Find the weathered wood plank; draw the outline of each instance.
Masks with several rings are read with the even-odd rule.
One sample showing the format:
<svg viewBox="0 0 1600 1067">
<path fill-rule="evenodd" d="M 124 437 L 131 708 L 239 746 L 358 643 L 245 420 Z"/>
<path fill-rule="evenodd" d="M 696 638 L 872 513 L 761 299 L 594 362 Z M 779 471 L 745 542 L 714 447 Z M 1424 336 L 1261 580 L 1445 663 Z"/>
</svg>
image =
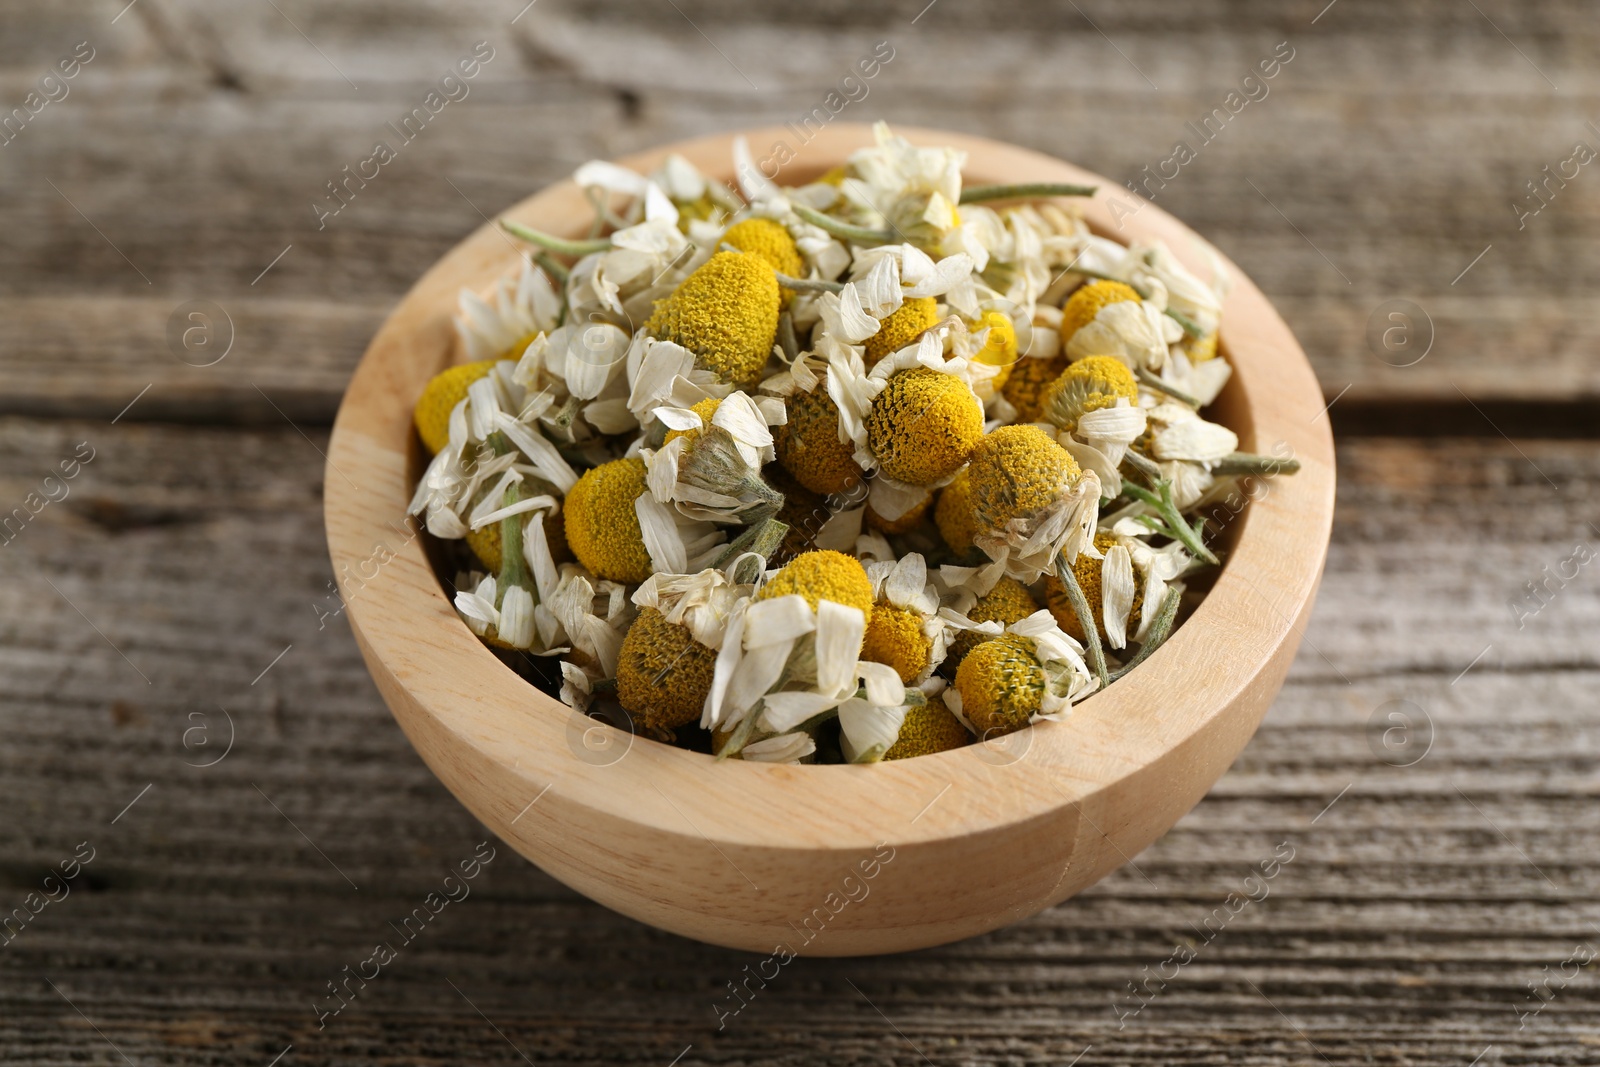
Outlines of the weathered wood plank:
<svg viewBox="0 0 1600 1067">
<path fill-rule="evenodd" d="M 1591 633 L 1600 601 L 1587 567 L 1519 632 L 1504 600 L 1583 540 L 1597 464 L 1593 449 L 1571 442 L 1353 440 L 1341 447 L 1341 506 L 1324 591 L 1288 687 L 1239 764 L 1177 829 L 1101 885 L 1044 915 L 978 940 L 898 958 L 794 962 L 719 1032 L 717 1009 L 753 958 L 684 942 L 603 912 L 503 850 L 472 887 L 319 1033 L 312 1002 L 484 838 L 419 762 L 377 699 L 342 622 L 317 623 L 329 571 L 320 536 L 320 434 L 9 419 L 0 422 L 0 499 L 19 500 L 83 440 L 97 449 L 70 489 L 0 550 L 0 797 L 0 902 L 17 904 L 82 840 L 97 850 L 70 897 L 47 908 L 0 953 L 0 1049 L 27 1063 L 112 1062 L 116 1055 L 44 980 L 49 979 L 135 1063 L 267 1062 L 292 1042 L 289 1062 L 338 1062 L 387 1055 L 413 1062 L 521 1062 L 501 1033 L 531 1057 L 572 1062 L 687 1062 L 871 1063 L 1068 1062 L 1091 1044 L 1080 1064 L 1308 1062 L 1464 1064 L 1494 1043 L 1503 1062 L 1589 1063 L 1600 1035 L 1600 990 L 1588 968 L 1519 1034 L 1515 1009 L 1531 1009 L 1526 986 L 1600 936 L 1593 928 L 1598 663 Z M 1389 700 L 1412 700 L 1432 721 L 1434 745 L 1413 767 L 1389 766 L 1373 750 L 1369 724 Z M 1208 943 L 1193 931 L 1285 840 L 1295 851 L 1269 889 Z M 1166 983 L 1130 992 L 1189 938 L 1199 957 Z M 227 728 L 219 707 L 231 714 L 238 740 L 214 768 Z M 1462 676 L 1483 638 L 1496 646 Z"/>
<path fill-rule="evenodd" d="M 1593 360 L 1592 247 L 1600 186 L 1574 178 L 1520 232 L 1511 203 L 1584 137 L 1600 84 L 1578 57 L 1595 31 L 1569 7 L 1491 14 L 1537 66 L 1536 71 L 1477 12 L 1433 9 L 1408 20 L 1345 0 L 1312 28 L 1310 12 L 1202 7 L 1175 24 L 1166 13 L 1106 6 L 1089 12 L 1138 70 L 1081 20 L 1042 6 L 1019 9 L 1015 26 L 970 33 L 972 14 L 942 3 L 912 26 L 909 13 L 859 11 L 774 32 L 719 3 L 625 19 L 538 6 L 510 26 L 511 14 L 415 2 L 382 19 L 305 5 L 269 6 L 141 3 L 114 25 L 9 7 L 0 88 L 18 99 L 79 33 L 93 40 L 97 58 L 4 150 L 0 290 L 10 327 L 0 342 L 0 405 L 6 411 L 114 416 L 141 387 L 156 385 L 130 418 L 275 418 L 253 386 L 268 384 L 231 357 L 202 380 L 168 351 L 166 319 L 185 300 L 215 299 L 237 320 L 239 353 L 257 355 L 303 418 L 325 421 L 369 331 L 412 279 L 480 219 L 582 162 L 713 129 L 800 120 L 877 40 L 890 40 L 896 55 L 842 117 L 943 125 L 1026 143 L 1132 182 L 1168 155 L 1248 68 L 1287 36 L 1296 52 L 1262 101 L 1248 105 L 1174 180 L 1147 188 L 1265 285 L 1305 341 L 1328 394 L 1350 399 L 1562 399 L 1600 396 Z M 463 101 L 452 105 L 322 231 L 311 203 L 479 39 L 497 49 Z M 1368 321 L 1386 298 L 1411 298 L 1433 319 L 1434 349 L 1420 364 L 1397 370 L 1368 350 Z M 693 27 L 762 74 L 755 92 Z M 1553 95 L 1538 69 L 1563 87 Z"/>
</svg>

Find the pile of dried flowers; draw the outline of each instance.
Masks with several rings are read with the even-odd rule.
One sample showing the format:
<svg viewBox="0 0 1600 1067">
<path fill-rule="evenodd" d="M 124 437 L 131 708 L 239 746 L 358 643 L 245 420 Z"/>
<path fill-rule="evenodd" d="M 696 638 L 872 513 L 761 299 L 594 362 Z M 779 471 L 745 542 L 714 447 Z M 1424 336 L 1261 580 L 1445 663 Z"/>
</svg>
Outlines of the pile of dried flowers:
<svg viewBox="0 0 1600 1067">
<path fill-rule="evenodd" d="M 1093 234 L 1070 205 L 1093 189 L 1052 185 L 962 187 L 962 151 L 912 145 L 879 124 L 875 143 L 807 186 L 783 188 L 760 176 L 741 141 L 734 147 L 737 188 L 720 186 L 674 155 L 649 177 L 597 161 L 575 173 L 595 212 L 588 239 L 569 240 L 502 222 L 531 252 L 486 295 L 463 291 L 457 325 L 468 360 L 430 381 L 415 409 L 418 434 L 433 456 L 410 507 L 436 539 L 464 541 L 480 569 L 458 576 L 455 607 L 469 628 L 519 666 L 558 656 L 560 698 L 586 712 L 619 705 L 644 735 L 728 757 L 779 762 L 871 762 L 943 751 L 1054 718 L 1135 666 L 1172 632 L 1190 579 L 1219 564 L 1196 512 L 1228 494 L 1237 475 L 1294 470 L 1293 461 L 1238 453 L 1235 433 L 1200 416 L 1231 374 L 1217 344 L 1225 276 L 1218 260 L 1204 283 L 1160 245 L 1126 247 Z"/>
</svg>

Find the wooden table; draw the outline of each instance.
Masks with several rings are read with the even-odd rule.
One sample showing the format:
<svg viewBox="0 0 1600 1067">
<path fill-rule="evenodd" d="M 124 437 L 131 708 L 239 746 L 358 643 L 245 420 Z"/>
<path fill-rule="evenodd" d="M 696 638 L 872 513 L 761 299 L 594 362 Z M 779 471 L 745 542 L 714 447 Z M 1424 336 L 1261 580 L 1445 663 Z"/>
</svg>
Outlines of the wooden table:
<svg viewBox="0 0 1600 1067">
<path fill-rule="evenodd" d="M 1583 1064 L 1600 1062 L 1600 945 L 1596 587 L 1600 176 L 1570 160 L 1577 142 L 1600 147 L 1596 22 L 1586 5 L 1356 1 L 1155 5 L 818 2 L 767 15 L 732 0 L 323 4 L 294 0 L 144 0 L 44 6 L 0 2 L 0 107 L 17 108 L 61 59 L 93 54 L 0 149 L 0 506 L 43 505 L 0 546 L 0 912 L 57 895 L 0 947 L 0 1060 L 32 1064 L 588 1063 Z M 486 836 L 429 774 L 384 711 L 335 605 L 319 515 L 327 425 L 366 339 L 413 278 L 472 226 L 579 163 L 714 129 L 799 120 L 884 40 L 894 55 L 842 115 L 955 128 L 1023 143 L 1134 182 L 1285 41 L 1294 56 L 1156 195 L 1263 284 L 1316 361 L 1340 444 L 1340 510 L 1321 600 L 1288 686 L 1238 765 L 1174 831 L 1103 884 L 1046 914 L 983 938 L 904 957 L 793 963 L 737 1015 L 717 1020 L 750 957 L 682 941 L 600 910 L 502 849 L 470 886 L 319 1031 L 316 1004 Z M 482 40 L 494 51 L 475 79 L 320 229 L 314 203 Z M 1262 899 L 1240 905 L 1248 874 L 1292 851 Z M 180 343 L 194 301 L 211 301 L 215 333 Z"/>
</svg>

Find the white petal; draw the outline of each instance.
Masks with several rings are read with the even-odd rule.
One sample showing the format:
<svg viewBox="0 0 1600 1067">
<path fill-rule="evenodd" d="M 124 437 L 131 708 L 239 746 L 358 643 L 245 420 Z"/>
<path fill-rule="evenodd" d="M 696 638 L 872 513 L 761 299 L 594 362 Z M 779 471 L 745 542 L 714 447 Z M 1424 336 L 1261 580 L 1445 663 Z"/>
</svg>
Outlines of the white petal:
<svg viewBox="0 0 1600 1067">
<path fill-rule="evenodd" d="M 1126 625 L 1136 590 L 1132 560 L 1127 548 L 1119 544 L 1107 549 L 1102 566 L 1102 613 L 1108 642 L 1113 649 L 1123 649 L 1127 643 Z"/>
<path fill-rule="evenodd" d="M 883 591 L 883 596 L 896 606 L 907 607 L 915 603 L 922 594 L 927 581 L 927 573 L 925 561 L 920 553 L 913 552 L 898 561 L 886 579 Z"/>
<path fill-rule="evenodd" d="M 865 617 L 860 609 L 822 600 L 818 604 L 816 642 L 817 690 L 824 693 L 841 695 L 855 689 L 856 667 L 864 638 Z"/>
<path fill-rule="evenodd" d="M 739 753 L 740 758 L 749 761 L 780 763 L 794 763 L 815 752 L 816 748 L 814 740 L 804 732 L 782 734 L 745 745 Z"/>
<path fill-rule="evenodd" d="M 851 763 L 872 762 L 879 760 L 898 738 L 907 710 L 902 706 L 876 707 L 862 700 L 850 700 L 840 705 L 839 714 L 842 748 L 846 757 Z"/>
<path fill-rule="evenodd" d="M 730 723 L 743 718 L 745 713 L 773 687 L 781 676 L 793 646 L 793 641 L 766 645 L 753 649 L 747 649 L 740 660 L 728 687 L 724 703 Z"/>
<path fill-rule="evenodd" d="M 837 698 L 814 692 L 797 691 L 772 693 L 767 694 L 763 700 L 764 710 L 759 724 L 765 729 L 778 733 L 790 730 L 816 715 L 838 704 Z"/>
<path fill-rule="evenodd" d="M 905 687 L 897 671 L 890 665 L 868 661 L 859 661 L 856 666 L 865 688 L 867 702 L 877 706 L 895 706 L 905 703 Z"/>
<path fill-rule="evenodd" d="M 640 494 L 633 504 L 639 521 L 643 540 L 651 561 L 652 568 L 658 573 L 681 574 L 687 570 L 688 561 L 686 548 L 678 532 L 675 515 L 671 508 L 648 492 Z"/>
<path fill-rule="evenodd" d="M 747 650 L 775 643 L 792 642 L 798 637 L 811 632 L 818 627 L 818 622 L 805 598 L 796 594 L 753 602 L 747 610 L 745 643 Z"/>
</svg>

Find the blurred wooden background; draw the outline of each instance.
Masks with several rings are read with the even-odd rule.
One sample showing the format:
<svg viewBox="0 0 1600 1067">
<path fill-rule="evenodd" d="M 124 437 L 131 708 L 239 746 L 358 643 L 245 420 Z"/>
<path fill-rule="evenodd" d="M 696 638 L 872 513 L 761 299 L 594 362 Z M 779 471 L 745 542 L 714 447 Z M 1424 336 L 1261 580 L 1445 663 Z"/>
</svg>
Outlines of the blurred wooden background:
<svg viewBox="0 0 1600 1067">
<path fill-rule="evenodd" d="M 0 0 L 0 117 L 85 41 L 93 58 L 0 147 L 0 511 L 17 506 L 86 441 L 94 459 L 0 553 L 0 909 L 22 907 L 83 841 L 95 858 L 0 951 L 0 1060 L 33 1064 L 593 1063 L 1583 1064 L 1600 1062 L 1599 900 L 1596 591 L 1600 173 L 1571 161 L 1578 143 L 1600 149 L 1600 32 L 1589 4 L 1486 0 L 1139 3 L 820 2 L 764 11 L 732 0 L 496 0 L 492 3 L 139 0 L 46 5 Z M 1340 511 L 1321 601 L 1288 686 L 1254 742 L 1205 802 L 1132 865 L 1075 900 L 992 936 L 904 957 L 794 963 L 721 1031 L 715 1009 L 752 958 L 683 941 L 606 913 L 506 851 L 323 1031 L 312 1006 L 485 835 L 427 772 L 387 715 L 332 604 L 320 515 L 323 444 L 345 380 L 381 318 L 415 277 L 473 226 L 580 163 L 712 130 L 800 120 L 883 40 L 895 55 L 840 117 L 948 127 L 1031 145 L 1121 180 L 1137 179 L 1285 40 L 1295 57 L 1156 199 L 1233 257 L 1275 300 L 1315 361 L 1340 443 Z M 481 40 L 495 52 L 477 79 L 320 231 L 311 205 Z M 1285 840 L 1295 859 L 1179 974 L 1162 963 Z M 233 344 L 215 365 L 168 340 L 175 311 L 194 300 L 224 309 Z"/>
</svg>

